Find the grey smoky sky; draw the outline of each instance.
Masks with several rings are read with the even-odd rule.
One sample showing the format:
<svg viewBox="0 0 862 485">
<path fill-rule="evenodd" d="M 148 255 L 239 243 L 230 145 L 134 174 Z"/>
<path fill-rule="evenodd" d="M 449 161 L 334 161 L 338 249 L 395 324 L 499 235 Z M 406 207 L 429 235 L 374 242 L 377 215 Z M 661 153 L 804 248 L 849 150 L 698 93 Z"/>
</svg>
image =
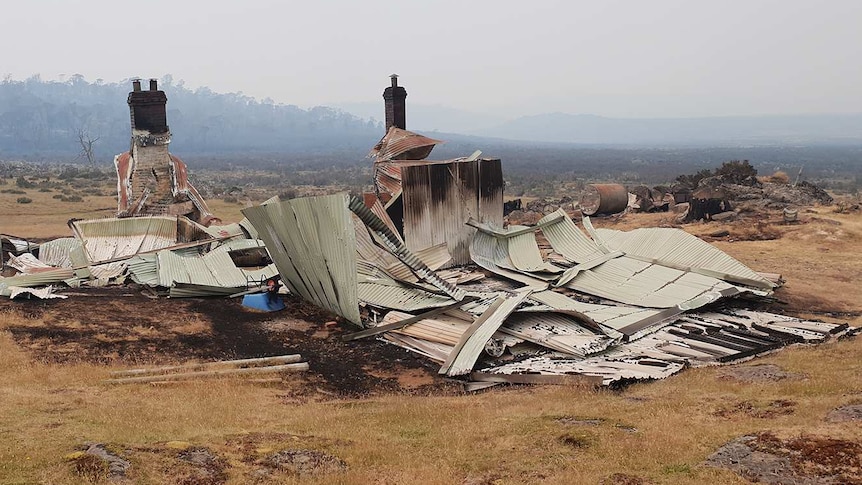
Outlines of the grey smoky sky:
<svg viewBox="0 0 862 485">
<path fill-rule="evenodd" d="M 169 73 L 189 87 L 207 86 L 217 92 L 236 92 L 302 106 L 339 103 L 377 102 L 390 74 L 398 73 L 409 92 L 408 102 L 443 105 L 475 112 L 513 117 L 548 112 L 586 113 L 624 117 L 655 117 L 862 112 L 862 1 L 734 0 L 546 1 L 542 0 L 332 1 L 104 0 L 75 1 L 43 0 L 0 0 L 0 74 L 22 79 L 38 73 L 46 80 L 76 73 L 113 82 L 132 77 L 158 77 Z"/>
</svg>

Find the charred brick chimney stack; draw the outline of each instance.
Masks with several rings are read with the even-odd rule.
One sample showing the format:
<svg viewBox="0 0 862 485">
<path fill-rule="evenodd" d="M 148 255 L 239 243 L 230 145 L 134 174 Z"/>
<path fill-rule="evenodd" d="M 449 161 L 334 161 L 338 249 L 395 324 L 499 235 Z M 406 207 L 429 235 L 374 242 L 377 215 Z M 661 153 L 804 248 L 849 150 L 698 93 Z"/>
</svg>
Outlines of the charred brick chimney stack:
<svg viewBox="0 0 862 485">
<path fill-rule="evenodd" d="M 397 82 L 398 74 L 391 74 L 391 86 L 385 89 L 383 95 L 385 102 L 385 110 L 386 132 L 390 127 L 395 126 L 402 129 L 406 129 L 406 102 L 407 92 L 403 87 L 399 86 Z"/>
<path fill-rule="evenodd" d="M 166 109 L 167 97 L 163 91 L 158 90 L 157 79 L 150 79 L 149 91 L 141 91 L 141 80 L 133 80 L 133 90 L 129 93 L 127 101 L 130 109 L 131 125 L 133 132 L 136 130 L 144 130 L 154 134 L 163 134 L 169 132 L 166 117 Z"/>
</svg>

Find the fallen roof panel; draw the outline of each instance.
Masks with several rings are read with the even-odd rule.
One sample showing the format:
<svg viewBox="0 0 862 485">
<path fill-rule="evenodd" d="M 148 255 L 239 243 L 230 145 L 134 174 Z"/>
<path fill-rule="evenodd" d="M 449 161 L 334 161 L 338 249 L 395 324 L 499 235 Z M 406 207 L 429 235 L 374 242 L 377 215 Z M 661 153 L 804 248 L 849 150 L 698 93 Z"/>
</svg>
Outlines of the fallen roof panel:
<svg viewBox="0 0 862 485">
<path fill-rule="evenodd" d="M 345 193 L 327 196 L 295 199 L 244 209 L 243 213 L 258 232 L 281 275 L 283 281 L 293 293 L 341 316 L 353 323 L 360 325 L 359 304 L 357 288 L 356 237 L 349 206 L 349 197 Z"/>
</svg>

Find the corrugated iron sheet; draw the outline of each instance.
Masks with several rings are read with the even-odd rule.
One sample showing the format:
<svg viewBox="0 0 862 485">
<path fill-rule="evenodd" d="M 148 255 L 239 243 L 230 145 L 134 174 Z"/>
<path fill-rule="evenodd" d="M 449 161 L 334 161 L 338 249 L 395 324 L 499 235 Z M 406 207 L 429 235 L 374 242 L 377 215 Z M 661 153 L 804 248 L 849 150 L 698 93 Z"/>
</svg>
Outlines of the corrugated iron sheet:
<svg viewBox="0 0 862 485">
<path fill-rule="evenodd" d="M 72 250 L 81 246 L 81 241 L 73 237 L 67 237 L 65 238 L 58 238 L 41 244 L 39 248 L 39 260 L 51 266 L 62 267 L 72 267 L 70 256 Z"/>
<path fill-rule="evenodd" d="M 617 341 L 603 334 L 594 332 L 582 326 L 574 317 L 563 314 L 551 312 L 515 312 L 507 318 L 500 331 L 560 352 L 581 357 L 605 350 Z"/>
<path fill-rule="evenodd" d="M 211 237 L 203 227 L 182 216 L 142 216 L 131 218 L 113 218 L 73 221 L 69 224 L 75 235 L 83 244 L 88 260 L 93 263 L 123 256 L 130 256 L 138 253 L 160 249 L 179 243 L 210 239 Z"/>
<path fill-rule="evenodd" d="M 374 177 L 375 188 L 378 193 L 400 194 L 402 185 L 401 168 L 397 163 L 389 161 L 383 162 L 374 162 Z"/>
<path fill-rule="evenodd" d="M 402 194 L 404 209 L 403 225 L 406 246 L 413 252 L 445 242 L 452 257 L 452 265 L 464 265 L 470 262 L 470 244 L 476 229 L 465 224 L 471 219 L 481 222 L 502 226 L 503 188 L 500 160 L 466 160 L 459 159 L 441 162 L 401 162 Z"/>
<path fill-rule="evenodd" d="M 476 263 L 495 272 L 495 267 L 505 269 L 496 273 L 523 281 L 525 276 L 552 281 L 555 286 L 561 286 L 613 301 L 642 307 L 692 309 L 714 301 L 722 297 L 746 291 L 713 276 L 690 271 L 688 267 L 671 267 L 661 264 L 661 260 L 642 257 L 629 257 L 624 251 L 613 251 L 595 239 L 599 237 L 590 238 L 578 229 L 570 219 L 557 214 L 540 220 L 541 229 L 555 251 L 575 265 L 558 278 L 548 271 L 536 271 L 544 264 L 553 269 L 551 264 L 543 261 L 533 234 L 517 227 L 507 231 L 486 229 L 486 225 L 474 224 L 486 236 L 477 236 L 473 244 L 473 255 Z M 719 260 L 720 251 L 708 245 L 688 244 L 693 253 L 679 261 L 697 260 L 696 254 L 708 253 L 710 262 Z M 728 257 L 720 267 L 742 271 L 729 264 L 736 261 Z M 594 233 L 587 218 L 584 223 L 589 232 Z M 616 236 L 614 241 L 627 241 Z M 630 241 L 638 241 L 645 238 L 634 238 Z M 640 245 L 641 252 L 648 251 Z M 513 248 L 512 241 L 519 242 Z"/>
<path fill-rule="evenodd" d="M 611 250 L 619 250 L 631 257 L 643 258 L 666 266 L 678 268 L 761 289 L 772 289 L 775 285 L 737 260 L 710 244 L 680 229 L 666 228 L 640 228 L 626 232 L 610 229 L 596 229 L 597 235 L 600 239 L 599 243 Z"/>
<path fill-rule="evenodd" d="M 464 299 L 466 292 L 441 278 L 423 262 L 412 253 L 408 249 L 390 229 L 366 207 L 361 199 L 351 196 L 349 203 L 350 210 L 372 231 L 378 236 L 377 240 L 397 258 L 412 270 L 415 275 L 422 280 L 432 285 L 457 301 Z"/>
<path fill-rule="evenodd" d="M 296 199 L 245 209 L 243 213 L 258 232 L 285 283 L 292 292 L 317 305 L 333 312 L 356 324 L 360 324 L 357 289 L 356 238 L 349 206 L 349 197 L 345 194 Z"/>
<path fill-rule="evenodd" d="M 399 159 L 420 160 L 426 158 L 436 144 L 444 143 L 444 142 L 426 137 L 422 135 L 405 130 L 392 126 L 381 140 L 372 150 L 369 156 L 375 156 L 377 160 L 388 160 Z"/>
<path fill-rule="evenodd" d="M 393 282 L 376 282 L 366 281 L 358 283 L 357 291 L 359 300 L 364 303 L 383 308 L 405 311 L 416 311 L 430 308 L 446 306 L 455 302 L 449 297 L 434 294 L 414 288 L 399 286 Z"/>
<path fill-rule="evenodd" d="M 439 373 L 451 376 L 462 375 L 470 373 L 475 365 L 476 361 L 490 339 L 498 330 L 505 320 L 530 294 L 530 290 L 526 289 L 509 296 L 502 296 L 484 313 L 477 319 L 463 335 L 461 339 L 440 369 Z"/>
</svg>

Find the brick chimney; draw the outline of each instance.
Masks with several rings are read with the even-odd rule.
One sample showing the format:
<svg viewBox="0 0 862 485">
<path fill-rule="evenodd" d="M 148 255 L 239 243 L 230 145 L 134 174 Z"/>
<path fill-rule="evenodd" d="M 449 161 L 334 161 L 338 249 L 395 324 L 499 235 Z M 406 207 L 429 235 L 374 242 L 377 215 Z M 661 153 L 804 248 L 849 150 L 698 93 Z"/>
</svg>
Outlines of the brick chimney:
<svg viewBox="0 0 862 485">
<path fill-rule="evenodd" d="M 386 124 L 385 128 L 388 133 L 390 127 L 395 126 L 402 129 L 406 129 L 406 103 L 407 91 L 402 87 L 398 86 L 397 80 L 398 74 L 391 74 L 391 86 L 385 89 L 383 95 L 385 102 L 385 118 Z"/>
<path fill-rule="evenodd" d="M 141 90 L 141 81 L 136 79 L 133 83 L 133 90 L 129 93 L 127 101 L 130 109 L 131 125 L 133 132 L 137 130 L 144 130 L 154 134 L 163 134 L 169 132 L 166 117 L 166 109 L 167 97 L 163 91 L 158 90 L 157 79 L 150 79 L 148 92 Z"/>
</svg>

